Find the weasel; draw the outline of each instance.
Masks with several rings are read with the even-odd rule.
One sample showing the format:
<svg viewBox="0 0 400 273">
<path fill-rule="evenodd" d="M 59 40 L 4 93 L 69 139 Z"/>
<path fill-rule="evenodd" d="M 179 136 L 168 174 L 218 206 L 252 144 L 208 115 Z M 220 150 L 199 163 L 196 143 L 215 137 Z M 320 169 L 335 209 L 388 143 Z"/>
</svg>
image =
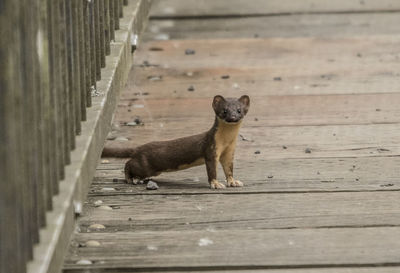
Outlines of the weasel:
<svg viewBox="0 0 400 273">
<path fill-rule="evenodd" d="M 175 171 L 205 164 L 207 172 L 209 185 L 213 189 L 221 189 L 226 187 L 217 180 L 217 164 L 220 162 L 226 177 L 227 186 L 236 187 L 242 187 L 243 183 L 233 178 L 233 160 L 239 129 L 243 120 L 249 109 L 250 103 L 250 98 L 245 94 L 238 99 L 232 98 L 224 98 L 221 94 L 214 97 L 212 104 L 215 114 L 215 120 L 211 129 L 203 133 L 195 135 L 167 141 L 163 141 L 151 142 L 135 148 L 103 148 L 102 157 L 130 157 L 130 159 L 125 165 L 125 175 L 127 182 L 136 184 L 135 180 L 141 180 L 158 175 L 163 172 Z"/>
</svg>

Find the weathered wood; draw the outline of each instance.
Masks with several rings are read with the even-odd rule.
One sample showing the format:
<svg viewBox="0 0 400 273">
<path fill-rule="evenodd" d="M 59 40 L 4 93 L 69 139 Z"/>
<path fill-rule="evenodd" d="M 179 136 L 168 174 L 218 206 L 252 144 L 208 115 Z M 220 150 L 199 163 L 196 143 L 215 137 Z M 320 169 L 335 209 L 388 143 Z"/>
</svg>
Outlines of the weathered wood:
<svg viewBox="0 0 400 273">
<path fill-rule="evenodd" d="M 2 4 L 2 9 L 0 9 L 0 27 L 1 33 L 8 39 L 0 39 L 0 57 L 4 63 L 0 68 L 0 84 L 1 88 L 0 97 L 0 122 L 2 129 L 0 132 L 0 140 L 2 144 L 0 147 L 0 169 L 3 179 L 7 183 L 0 183 L 0 214 L 8 221 L 0 221 L 0 248 L 5 251 L 0 251 L 0 271 L 21 273 L 25 272 L 25 258 L 26 251 L 24 243 L 20 240 L 23 238 L 21 217 L 23 214 L 21 203 L 21 187 L 23 187 L 24 177 L 27 174 L 24 162 L 20 162 L 21 156 L 17 153 L 23 151 L 20 143 L 21 124 L 23 121 L 21 115 L 22 88 L 21 75 L 21 45 L 22 11 L 23 3 L 11 1 L 7 1 Z"/>
<path fill-rule="evenodd" d="M 94 21 L 95 35 L 95 39 L 96 47 L 95 45 L 96 51 L 96 79 L 97 81 L 101 79 L 101 58 L 102 60 L 101 53 L 102 55 L 101 47 L 100 18 L 100 1 L 102 0 L 94 0 Z"/>
<path fill-rule="evenodd" d="M 236 0 L 227 2 L 223 0 L 218 0 L 210 2 L 206 0 L 159 0 L 155 2 L 150 15 L 151 18 L 198 17 L 224 16 L 229 17 L 267 15 L 274 15 L 306 13 L 344 13 L 371 12 L 382 11 L 387 12 L 400 10 L 400 5 L 398 1 L 394 0 L 386 0 L 378 2 L 374 1 L 343 0 L 332 2 L 328 0 L 313 1 L 309 0 L 294 1 L 288 0 L 278 0 L 268 1 L 258 0 L 244 1 Z"/>
<path fill-rule="evenodd" d="M 334 158 L 269 159 L 267 152 L 254 155 L 254 151 L 249 151 L 245 160 L 237 155 L 234 165 L 234 176 L 246 185 L 242 188 L 229 188 L 221 193 L 226 194 L 251 193 L 302 192 L 361 191 L 394 191 L 400 189 L 397 167 L 399 163 L 397 157 Z M 194 194 L 198 193 L 219 194 L 219 191 L 210 191 L 207 180 L 205 165 L 177 172 L 166 173 L 154 178 L 161 188 L 156 191 L 147 191 L 144 185 L 135 186 L 124 182 L 123 161 L 117 164 L 103 164 L 99 166 L 90 193 L 93 196 L 149 194 Z M 224 182 L 223 169 L 219 168 L 217 173 L 220 180 Z M 115 188 L 111 192 L 103 188 Z M 239 145 L 237 153 L 242 153 Z"/>
<path fill-rule="evenodd" d="M 79 234 L 76 238 L 78 242 L 84 242 L 90 239 L 99 241 L 101 246 L 96 248 L 86 247 L 75 249 L 79 257 L 68 256 L 65 266 L 65 272 L 74 272 L 73 269 L 104 268 L 111 268 L 123 270 L 123 268 L 148 269 L 159 270 L 185 268 L 187 272 L 191 269 L 233 269 L 237 267 L 242 269 L 261 268 L 269 269 L 278 268 L 335 266 L 380 265 L 397 265 L 397 261 L 399 245 L 400 227 L 384 227 L 382 228 L 356 228 L 322 229 L 253 230 L 195 231 L 162 231 L 152 232 L 148 231 L 138 232 L 102 233 Z M 93 266 L 74 265 L 78 259 L 87 259 L 94 262 Z M 362 249 L 373 249 L 373 255 L 368 251 L 362 251 Z"/>
<path fill-rule="evenodd" d="M 119 16 L 120 4 L 120 0 L 113 0 L 114 2 L 114 24 L 115 30 L 118 30 L 119 28 Z"/>
<path fill-rule="evenodd" d="M 64 114 L 63 116 L 62 125 L 64 128 L 64 160 L 65 164 L 70 164 L 70 152 L 72 149 L 73 144 L 70 142 L 74 142 L 74 134 L 71 134 L 72 130 L 71 123 L 71 117 L 69 105 L 69 92 L 73 91 L 69 89 L 68 78 L 68 39 L 67 26 L 65 6 L 65 0 L 58 0 L 59 10 L 59 22 L 58 22 L 60 30 L 60 62 L 61 74 L 62 96 L 62 101 L 61 110 Z"/>
<path fill-rule="evenodd" d="M 50 132 L 50 104 L 50 90 L 49 53 L 49 29 L 47 11 L 48 9 L 47 0 L 41 0 L 39 4 L 39 34 L 40 32 L 38 47 L 38 53 L 39 61 L 38 66 L 39 74 L 40 88 L 38 96 L 40 97 L 40 122 L 39 127 L 41 132 L 40 147 L 42 151 L 41 165 L 43 174 L 42 179 L 39 183 L 38 192 L 39 200 L 41 200 L 43 208 L 43 213 L 40 213 L 38 217 L 40 222 L 40 226 L 42 227 L 46 224 L 45 211 L 50 207 L 53 190 L 53 180 L 57 176 L 55 175 L 57 168 L 54 167 L 55 162 L 49 158 L 53 155 L 52 150 L 55 147 L 51 147 L 49 138 L 53 136 L 52 132 Z"/>
<path fill-rule="evenodd" d="M 399 110 L 397 106 L 400 100 L 400 94 L 366 94 L 344 95 L 316 95 L 268 96 L 259 96 L 246 92 L 251 98 L 253 102 L 245 122 L 246 126 L 309 126 L 359 124 L 398 123 L 400 119 Z M 157 127 L 164 126 L 164 123 L 182 121 L 198 125 L 205 124 L 198 130 L 205 131 L 211 127 L 214 117 L 211 105 L 211 98 L 181 98 L 177 99 L 170 98 L 166 99 L 148 99 L 144 102 L 134 102 L 129 106 L 120 109 L 128 115 L 115 118 L 117 124 L 128 122 L 135 116 L 140 116 L 145 122 L 155 120 Z M 236 97 L 244 93 L 233 93 L 217 92 L 223 95 L 229 94 Z M 135 100 L 135 96 L 130 99 Z"/>
<path fill-rule="evenodd" d="M 83 113 L 81 101 L 81 95 L 83 92 L 81 83 L 83 74 L 81 74 L 80 55 L 80 39 L 79 41 L 80 33 L 79 12 L 78 7 L 80 0 L 73 0 L 71 5 L 72 11 L 71 15 L 72 17 L 72 27 L 73 59 L 73 66 L 72 70 L 74 74 L 74 103 L 75 115 L 76 133 L 78 136 L 81 132 L 81 128 L 82 114 Z"/>
<path fill-rule="evenodd" d="M 88 80 L 86 77 L 86 70 L 85 66 L 86 60 L 86 56 L 85 37 L 84 33 L 85 29 L 84 22 L 84 17 L 83 7 L 84 1 L 78 1 L 77 6 L 78 31 L 78 35 L 79 57 L 79 62 L 80 84 L 80 100 L 81 120 L 84 121 L 86 120 L 86 105 L 87 107 L 86 99 L 88 90 L 86 89 L 87 87 L 86 80 Z"/>
<path fill-rule="evenodd" d="M 170 19 L 166 20 L 150 20 L 148 30 L 143 38 L 148 41 L 154 39 L 190 39 L 255 38 L 290 37 L 348 37 L 364 35 L 395 35 L 399 33 L 398 17 L 398 13 L 336 13 L 334 14 L 306 14 L 274 16 L 234 18 L 210 18 L 203 20 L 184 19 L 174 20 Z"/>
<path fill-rule="evenodd" d="M 110 22 L 109 20 L 110 32 L 110 40 L 114 40 L 115 38 L 115 24 L 114 19 L 115 21 L 114 14 L 115 14 L 114 9 L 114 0 L 109 0 L 109 16 Z"/>
<path fill-rule="evenodd" d="M 122 2 L 125 0 L 119 0 L 120 4 L 119 2 L 119 17 L 122 18 L 123 16 L 123 7 L 124 3 Z"/>
<path fill-rule="evenodd" d="M 104 68 L 106 64 L 105 61 L 106 51 L 106 47 L 105 42 L 106 44 L 105 35 L 105 21 L 104 2 L 106 0 L 99 0 L 99 23 L 100 39 L 101 59 L 101 68 Z"/>
<path fill-rule="evenodd" d="M 110 3 L 109 5 L 110 0 L 104 0 L 104 26 L 105 44 L 105 54 L 108 55 L 110 54 L 110 43 L 111 39 L 110 34 Z"/>
<path fill-rule="evenodd" d="M 91 1 L 89 4 L 90 22 L 90 44 L 91 52 L 90 50 L 91 66 L 91 87 L 96 88 L 97 72 L 97 50 L 96 31 L 96 27 L 95 6 L 95 1 Z"/>
<path fill-rule="evenodd" d="M 84 214 L 80 220 L 81 233 L 90 232 L 89 226 L 94 223 L 101 223 L 106 227 L 102 232 L 114 233 L 118 232 L 200 230 L 210 229 L 222 231 L 226 230 L 249 229 L 259 230 L 266 229 L 287 229 L 379 226 L 383 224 L 389 226 L 400 226 L 399 213 L 400 209 L 397 201 L 400 196 L 400 192 L 338 192 L 330 193 L 267 194 L 183 195 L 171 195 L 131 196 L 105 196 L 90 198 Z M 102 206 L 108 206 L 115 209 L 105 210 L 93 204 L 99 200 L 103 201 Z"/>
<path fill-rule="evenodd" d="M 76 147 L 75 140 L 76 133 L 80 131 L 80 122 L 77 123 L 78 118 L 76 113 L 77 109 L 75 104 L 76 90 L 76 81 L 75 83 L 76 72 L 75 71 L 76 61 L 74 57 L 74 30 L 73 7 L 72 1 L 65 0 L 66 24 L 67 46 L 68 83 L 68 91 L 69 89 L 68 98 L 69 117 L 70 129 L 69 134 L 71 141 L 71 151 Z"/>
<path fill-rule="evenodd" d="M 95 82 L 95 79 L 91 76 L 92 71 L 91 48 L 91 40 L 90 25 L 91 17 L 90 10 L 91 2 L 85 1 L 83 4 L 84 31 L 84 35 L 85 67 L 85 79 L 86 107 L 90 107 L 91 105 L 91 86 L 93 86 Z"/>
</svg>

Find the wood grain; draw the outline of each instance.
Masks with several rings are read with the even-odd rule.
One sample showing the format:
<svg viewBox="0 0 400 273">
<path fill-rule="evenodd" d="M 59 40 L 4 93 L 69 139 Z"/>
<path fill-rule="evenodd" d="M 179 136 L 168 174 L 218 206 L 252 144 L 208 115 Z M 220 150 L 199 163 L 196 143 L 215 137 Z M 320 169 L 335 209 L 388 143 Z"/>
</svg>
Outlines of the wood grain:
<svg viewBox="0 0 400 273">
<path fill-rule="evenodd" d="M 296 1 L 286 0 L 271 0 L 273 1 L 253 0 L 244 2 L 239 0 L 229 1 L 229 5 L 225 0 L 215 0 L 211 2 L 204 0 L 159 0 L 155 2 L 150 15 L 154 18 L 183 17 L 220 16 L 232 16 L 267 15 L 275 15 L 299 13 L 346 13 L 386 11 L 396 11 L 400 9 L 400 4 L 397 0 L 371 1 L 345 0 L 334 1 L 324 0 L 315 1 L 311 0 L 300 0 Z"/>
<path fill-rule="evenodd" d="M 105 233 L 81 233 L 76 236 L 77 242 L 84 242 L 90 238 L 99 241 L 102 246 L 95 248 L 88 247 L 74 248 L 74 252 L 69 254 L 64 269 L 82 268 L 84 266 L 73 264 L 79 259 L 87 259 L 94 262 L 93 268 L 119 268 L 152 269 L 161 270 L 178 268 L 195 269 L 209 269 L 258 268 L 319 267 L 330 265 L 334 267 L 350 265 L 379 265 L 392 264 L 397 259 L 398 255 L 400 228 L 396 227 L 384 228 L 356 228 L 322 229 L 255 230 L 193 231 L 156 231 Z M 208 245 L 199 246 L 204 240 Z M 364 249 L 373 250 L 374 255 Z"/>
</svg>

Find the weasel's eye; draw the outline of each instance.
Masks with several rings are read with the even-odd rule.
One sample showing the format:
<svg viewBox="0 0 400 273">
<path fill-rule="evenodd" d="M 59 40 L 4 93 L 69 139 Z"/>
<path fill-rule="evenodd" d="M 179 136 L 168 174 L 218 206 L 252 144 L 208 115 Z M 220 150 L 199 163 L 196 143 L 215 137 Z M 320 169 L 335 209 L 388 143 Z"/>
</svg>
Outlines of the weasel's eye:
<svg viewBox="0 0 400 273">
<path fill-rule="evenodd" d="M 237 112 L 240 113 L 241 113 L 241 109 L 238 109 Z"/>
<path fill-rule="evenodd" d="M 224 109 L 223 113 L 226 114 L 227 114 L 227 109 Z"/>
</svg>

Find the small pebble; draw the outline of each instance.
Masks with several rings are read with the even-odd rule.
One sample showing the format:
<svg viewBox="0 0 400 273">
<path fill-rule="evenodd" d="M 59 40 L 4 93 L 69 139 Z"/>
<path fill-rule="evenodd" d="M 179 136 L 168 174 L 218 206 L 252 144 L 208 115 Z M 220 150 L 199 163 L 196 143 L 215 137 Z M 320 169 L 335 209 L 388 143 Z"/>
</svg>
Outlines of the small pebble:
<svg viewBox="0 0 400 273">
<path fill-rule="evenodd" d="M 158 75 L 150 75 L 152 76 L 148 76 L 147 79 L 151 81 L 160 81 L 162 80 L 162 76 Z"/>
<path fill-rule="evenodd" d="M 115 188 L 109 187 L 105 187 L 100 190 L 104 191 L 115 191 Z"/>
<path fill-rule="evenodd" d="M 107 211 L 113 210 L 113 208 L 109 206 L 102 205 L 102 206 L 97 207 L 102 210 L 109 210 Z"/>
<path fill-rule="evenodd" d="M 91 265 L 92 263 L 92 261 L 83 259 L 80 260 L 75 263 L 78 265 Z"/>
<path fill-rule="evenodd" d="M 228 79 L 231 77 L 228 75 L 225 75 L 221 76 L 221 79 Z"/>
<path fill-rule="evenodd" d="M 87 245 L 85 246 L 92 247 L 96 247 L 101 245 L 98 241 L 92 240 L 87 241 L 85 244 Z"/>
<path fill-rule="evenodd" d="M 110 160 L 104 159 L 100 161 L 102 162 L 101 163 L 105 164 L 110 162 L 108 161 Z"/>
<path fill-rule="evenodd" d="M 239 88 L 239 84 L 238 83 L 234 83 L 232 86 L 233 88 L 238 89 Z"/>
<path fill-rule="evenodd" d="M 258 150 L 254 152 L 254 154 L 258 154 L 262 153 Z"/>
<path fill-rule="evenodd" d="M 195 50 L 191 49 L 186 49 L 185 52 L 186 55 L 194 55 L 195 54 Z"/>
<path fill-rule="evenodd" d="M 132 221 L 132 218 L 130 217 L 129 216 L 128 221 Z"/>
<path fill-rule="evenodd" d="M 280 77 L 274 77 L 273 80 L 276 81 L 280 81 L 283 79 Z"/>
<path fill-rule="evenodd" d="M 305 153 L 311 153 L 311 149 L 310 148 L 306 148 L 305 151 Z"/>
<path fill-rule="evenodd" d="M 194 86 L 189 86 L 187 90 L 192 92 L 195 91 L 195 90 Z"/>
<path fill-rule="evenodd" d="M 156 190 L 160 187 L 153 181 L 149 181 L 146 186 L 146 189 L 149 190 Z"/>
<path fill-rule="evenodd" d="M 190 71 L 186 73 L 187 76 L 192 77 L 193 76 L 193 72 Z"/>
<path fill-rule="evenodd" d="M 198 245 L 202 247 L 203 246 L 205 246 L 212 245 L 214 242 L 208 238 L 201 238 L 198 243 Z"/>
<path fill-rule="evenodd" d="M 128 138 L 122 137 L 118 137 L 114 139 L 117 141 L 128 141 Z"/>
<path fill-rule="evenodd" d="M 89 226 L 89 229 L 105 229 L 105 226 L 101 224 L 93 224 Z"/>
<path fill-rule="evenodd" d="M 271 175 L 267 177 L 270 179 L 274 177 Z"/>
<path fill-rule="evenodd" d="M 287 146 L 283 145 L 282 147 L 283 149 L 287 149 Z"/>
<path fill-rule="evenodd" d="M 101 200 L 96 200 L 94 203 L 95 206 L 99 206 L 104 202 Z"/>
</svg>

